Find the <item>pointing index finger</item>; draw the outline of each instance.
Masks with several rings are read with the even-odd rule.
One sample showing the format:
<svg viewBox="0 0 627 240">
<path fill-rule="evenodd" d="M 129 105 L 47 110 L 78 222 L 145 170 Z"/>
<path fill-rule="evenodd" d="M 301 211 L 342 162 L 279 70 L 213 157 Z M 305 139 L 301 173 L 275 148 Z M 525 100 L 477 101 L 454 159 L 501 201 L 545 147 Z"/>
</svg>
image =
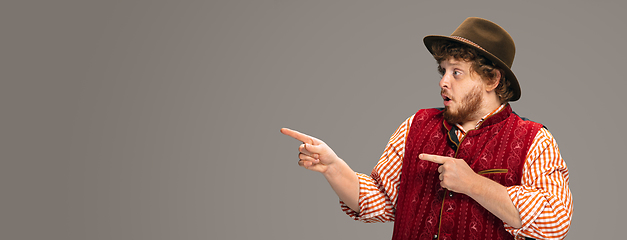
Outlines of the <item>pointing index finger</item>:
<svg viewBox="0 0 627 240">
<path fill-rule="evenodd" d="M 304 143 L 308 143 L 309 144 L 314 145 L 314 142 L 313 137 L 307 135 L 294 130 L 292 130 L 287 128 L 283 128 L 279 131 L 285 135 L 289 136 L 300 141 Z"/>
<path fill-rule="evenodd" d="M 424 160 L 432 162 L 439 164 L 444 164 L 445 160 L 443 156 L 428 154 L 420 154 L 419 157 L 422 160 Z"/>
</svg>

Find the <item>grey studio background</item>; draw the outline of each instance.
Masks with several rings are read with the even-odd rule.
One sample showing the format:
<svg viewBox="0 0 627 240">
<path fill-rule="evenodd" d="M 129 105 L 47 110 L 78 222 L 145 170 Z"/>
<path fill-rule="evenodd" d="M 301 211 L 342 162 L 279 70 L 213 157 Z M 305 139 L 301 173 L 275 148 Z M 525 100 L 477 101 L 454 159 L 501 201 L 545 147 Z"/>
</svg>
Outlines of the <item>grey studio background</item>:
<svg viewBox="0 0 627 240">
<path fill-rule="evenodd" d="M 280 127 L 290 127 L 323 139 L 357 172 L 370 173 L 390 136 L 402 121 L 421 108 L 440 107 L 437 67 L 421 41 L 428 34 L 448 35 L 469 15 L 490 19 L 507 29 L 516 41 L 517 53 L 513 70 L 521 82 L 522 99 L 511 104 L 517 113 L 547 125 L 559 143 L 571 173 L 570 185 L 574 198 L 574 215 L 568 239 L 620 239 L 625 211 L 625 107 L 626 5 L 617 1 L 354 1 L 4 1 L 0 9 L 1 43 L 0 131 L 0 239 L 390 239 L 393 224 L 367 224 L 354 221 L 341 212 L 337 197 L 320 174 L 297 167 L 297 141 L 279 134 Z"/>
</svg>

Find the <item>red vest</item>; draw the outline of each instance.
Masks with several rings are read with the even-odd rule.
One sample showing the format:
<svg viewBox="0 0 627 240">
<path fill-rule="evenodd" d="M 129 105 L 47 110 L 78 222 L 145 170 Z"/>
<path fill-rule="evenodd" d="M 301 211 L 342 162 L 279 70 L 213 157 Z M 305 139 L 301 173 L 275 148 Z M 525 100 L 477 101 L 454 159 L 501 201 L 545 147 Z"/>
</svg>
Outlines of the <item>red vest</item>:
<svg viewBox="0 0 627 240">
<path fill-rule="evenodd" d="M 417 112 L 410 128 L 406 143 L 396 209 L 393 239 L 513 239 L 512 235 L 505 231 L 503 222 L 471 198 L 463 194 L 449 192 L 440 186 L 438 164 L 420 160 L 417 156 L 422 153 L 433 154 L 464 159 L 474 171 L 505 186 L 520 185 L 523 168 L 527 152 L 541 125 L 530 121 L 524 121 L 513 112 L 508 104 L 503 110 L 489 117 L 475 130 L 469 131 L 463 139 L 458 140 L 454 132 L 456 127 L 443 120 L 442 111 L 437 109 L 424 109 Z"/>
</svg>

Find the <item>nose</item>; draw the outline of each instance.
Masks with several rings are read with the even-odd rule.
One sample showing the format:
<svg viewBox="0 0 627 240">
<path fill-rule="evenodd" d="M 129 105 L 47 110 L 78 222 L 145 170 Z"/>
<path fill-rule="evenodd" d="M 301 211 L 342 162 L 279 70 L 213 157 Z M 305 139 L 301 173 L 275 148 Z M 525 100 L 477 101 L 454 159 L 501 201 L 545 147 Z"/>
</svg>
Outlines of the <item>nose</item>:
<svg viewBox="0 0 627 240">
<path fill-rule="evenodd" d="M 443 89 L 448 89 L 450 87 L 450 83 L 448 79 L 448 77 L 445 73 L 445 75 L 443 75 L 439 83 L 439 86 Z"/>
</svg>

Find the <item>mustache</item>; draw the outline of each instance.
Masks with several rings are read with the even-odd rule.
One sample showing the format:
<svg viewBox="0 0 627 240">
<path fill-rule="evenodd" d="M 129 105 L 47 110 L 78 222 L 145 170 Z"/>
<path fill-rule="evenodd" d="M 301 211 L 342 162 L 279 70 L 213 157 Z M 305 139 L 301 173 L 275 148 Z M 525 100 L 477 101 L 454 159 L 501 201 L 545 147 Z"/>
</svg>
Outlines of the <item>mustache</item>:
<svg viewBox="0 0 627 240">
<path fill-rule="evenodd" d="M 451 98 L 450 94 L 446 93 L 447 92 L 443 89 L 441 89 L 440 95 L 445 95 L 450 98 Z"/>
</svg>

